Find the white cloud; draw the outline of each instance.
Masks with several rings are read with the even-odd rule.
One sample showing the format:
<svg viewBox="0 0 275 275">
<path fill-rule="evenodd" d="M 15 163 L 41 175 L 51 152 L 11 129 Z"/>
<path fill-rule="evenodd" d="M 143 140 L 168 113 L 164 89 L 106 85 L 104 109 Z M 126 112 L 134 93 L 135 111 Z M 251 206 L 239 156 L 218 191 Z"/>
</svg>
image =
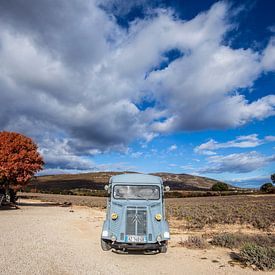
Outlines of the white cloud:
<svg viewBox="0 0 275 275">
<path fill-rule="evenodd" d="M 275 36 L 273 36 L 270 40 L 266 48 L 263 53 L 263 55 L 262 64 L 265 70 L 270 71 L 274 71 L 275 69 Z"/>
<path fill-rule="evenodd" d="M 131 157 L 135 158 L 139 158 L 145 154 L 142 152 L 132 152 L 131 155 Z"/>
<path fill-rule="evenodd" d="M 245 153 L 233 154 L 222 156 L 221 155 L 217 156 L 212 156 L 208 158 L 208 165 L 205 167 L 199 170 L 199 173 L 222 173 L 226 172 L 233 173 L 247 173 L 258 169 L 270 163 L 275 162 L 275 155 L 270 156 L 266 156 L 254 151 Z"/>
<path fill-rule="evenodd" d="M 171 145 L 168 149 L 168 152 L 176 151 L 178 148 L 179 147 L 175 144 Z"/>
<path fill-rule="evenodd" d="M 95 163 L 91 160 L 86 157 L 80 156 L 75 154 L 70 147 L 69 142 L 67 139 L 60 140 L 56 139 L 48 139 L 43 142 L 40 146 L 40 152 L 43 157 L 48 169 L 55 169 L 74 170 L 72 171 L 81 170 L 94 170 Z"/>
<path fill-rule="evenodd" d="M 251 102 L 247 101 L 244 95 L 238 94 L 238 89 L 252 87 L 254 82 L 263 72 L 274 68 L 267 57 L 273 55 L 273 37 L 263 53 L 249 49 L 234 49 L 224 44 L 224 38 L 232 26 L 230 22 L 231 13 L 226 2 L 217 2 L 207 11 L 199 14 L 189 21 L 183 21 L 176 16 L 173 10 L 156 9 L 142 19 L 133 20 L 127 30 L 118 25 L 113 17 L 98 6 L 99 1 L 86 1 L 76 4 L 70 1 L 60 1 L 58 10 L 55 4 L 48 1 L 28 1 L 22 10 L 16 0 L 12 2 L 6 1 L 0 3 L 0 37 L 1 41 L 0 54 L 0 99 L 2 103 L 0 111 L 0 127 L 7 130 L 20 131 L 35 138 L 41 145 L 48 162 L 56 165 L 69 163 L 71 169 L 86 169 L 94 164 L 88 158 L 93 155 L 111 150 L 126 150 L 128 143 L 134 140 L 150 141 L 160 133 L 176 131 L 236 127 L 256 119 L 260 120 L 274 115 L 275 95 L 270 95 Z M 155 70 L 167 58 L 166 53 L 173 49 L 177 49 L 183 54 L 164 69 Z M 47 139 L 59 139 L 60 135 L 66 142 L 60 154 L 51 152 L 57 148 L 55 144 L 47 143 Z M 156 102 L 145 110 L 136 107 L 145 100 Z M 214 154 L 209 150 L 203 150 L 207 154 Z M 130 8 L 126 4 L 125 11 Z"/>
<path fill-rule="evenodd" d="M 256 147 L 265 143 L 275 141 L 275 138 L 272 136 L 267 136 L 263 139 L 259 139 L 257 134 L 250 134 L 252 135 L 240 136 L 233 140 L 222 143 L 220 143 L 213 139 L 211 139 L 207 142 L 195 147 L 194 151 L 197 153 L 207 155 L 210 151 L 212 155 L 216 153 L 209 150 L 217 150 L 223 148 L 251 148 Z"/>
</svg>

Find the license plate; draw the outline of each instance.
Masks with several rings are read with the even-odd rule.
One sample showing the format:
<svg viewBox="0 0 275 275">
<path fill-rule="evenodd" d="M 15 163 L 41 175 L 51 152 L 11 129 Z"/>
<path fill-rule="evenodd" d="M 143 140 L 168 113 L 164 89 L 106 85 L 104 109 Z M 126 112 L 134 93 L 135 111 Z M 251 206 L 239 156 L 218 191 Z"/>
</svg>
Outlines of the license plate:
<svg viewBox="0 0 275 275">
<path fill-rule="evenodd" d="M 133 235 L 129 235 L 127 236 L 126 237 L 126 242 L 141 243 L 147 242 L 146 241 L 146 236 L 139 236 Z"/>
</svg>

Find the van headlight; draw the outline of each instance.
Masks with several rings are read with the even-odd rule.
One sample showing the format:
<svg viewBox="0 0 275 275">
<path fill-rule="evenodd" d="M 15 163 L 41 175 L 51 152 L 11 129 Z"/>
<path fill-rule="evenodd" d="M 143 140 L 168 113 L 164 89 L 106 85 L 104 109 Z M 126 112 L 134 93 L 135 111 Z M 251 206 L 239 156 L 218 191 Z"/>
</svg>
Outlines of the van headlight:
<svg viewBox="0 0 275 275">
<path fill-rule="evenodd" d="M 111 216 L 112 220 L 116 220 L 118 218 L 118 214 L 116 213 L 112 213 Z"/>
<path fill-rule="evenodd" d="M 162 215 L 158 213 L 158 214 L 155 215 L 155 219 L 158 221 L 160 221 L 162 219 Z"/>
<path fill-rule="evenodd" d="M 163 237 L 169 239 L 170 237 L 170 233 L 168 232 L 164 232 L 163 236 L 165 236 Z"/>
</svg>

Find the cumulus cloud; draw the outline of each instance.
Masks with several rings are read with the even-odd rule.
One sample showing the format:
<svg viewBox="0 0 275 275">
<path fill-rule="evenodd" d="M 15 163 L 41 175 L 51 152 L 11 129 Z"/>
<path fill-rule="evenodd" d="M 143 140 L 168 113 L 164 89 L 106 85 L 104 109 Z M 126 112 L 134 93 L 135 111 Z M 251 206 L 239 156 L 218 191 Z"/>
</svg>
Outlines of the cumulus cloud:
<svg viewBox="0 0 275 275">
<path fill-rule="evenodd" d="M 66 168 L 66 162 L 73 169 L 84 169 L 94 164 L 87 158 L 97 152 L 105 152 L 109 150 L 127 150 L 127 144 L 134 140 L 148 141 L 162 133 L 189 130 L 216 129 L 240 126 L 256 119 L 262 119 L 274 115 L 275 95 L 270 95 L 248 103 L 244 95 L 238 93 L 238 89 L 252 87 L 254 82 L 264 71 L 273 70 L 273 63 L 266 57 L 273 56 L 274 41 L 273 37 L 264 52 L 257 52 L 251 49 L 234 49 L 224 43 L 224 37 L 232 27 L 230 22 L 231 12 L 226 2 L 215 3 L 209 10 L 201 13 L 189 21 L 185 21 L 177 17 L 172 9 L 153 9 L 142 18 L 131 21 L 127 29 L 119 25 L 112 14 L 113 8 L 106 10 L 101 8 L 105 2 L 112 8 L 116 1 L 84 1 L 78 2 L 61 0 L 57 3 L 52 1 L 28 1 L 16 0 L 0 2 L 0 99 L 2 103 L 0 111 L 0 129 L 19 131 L 31 136 L 37 140 L 39 144 L 46 144 L 47 139 L 62 140 L 63 158 L 51 152 L 56 149 L 56 145 L 49 143 L 41 149 L 50 165 Z M 174 60 L 169 60 L 169 54 L 174 50 L 181 54 Z M 126 5 L 119 12 L 126 13 L 134 6 Z M 138 107 L 145 102 L 155 102 L 146 108 Z M 160 65 L 166 63 L 165 69 Z"/>
<path fill-rule="evenodd" d="M 263 57 L 262 62 L 264 69 L 266 69 L 268 71 L 274 71 L 275 69 L 275 36 L 273 36 L 270 40 L 266 48 L 263 53 Z M 274 26 L 273 27 L 274 29 Z"/>
<path fill-rule="evenodd" d="M 74 170 L 74 171 L 89 170 L 94 170 L 95 165 L 93 161 L 85 157 L 76 155 L 72 150 L 69 144 L 68 140 L 64 139 L 63 140 L 53 139 L 46 139 L 40 146 L 40 152 L 44 157 L 44 161 L 46 162 L 48 170 L 49 169 Z"/>
<path fill-rule="evenodd" d="M 222 143 L 220 143 L 213 139 L 211 139 L 207 142 L 195 147 L 194 151 L 197 153 L 203 154 L 207 154 L 208 152 L 212 152 L 212 154 L 216 154 L 210 150 L 217 150 L 223 148 L 249 148 L 256 147 L 265 143 L 275 141 L 275 137 L 273 136 L 267 136 L 262 139 L 258 139 L 258 134 L 250 134 L 252 135 L 240 136 L 233 140 Z"/>
<path fill-rule="evenodd" d="M 222 156 L 221 155 L 217 156 L 212 156 L 208 158 L 208 166 L 205 167 L 199 170 L 199 173 L 222 173 L 226 172 L 235 173 L 246 173 L 251 172 L 265 166 L 270 163 L 275 162 L 275 155 L 270 156 L 266 156 L 254 151 L 245 153 L 233 154 Z"/>
<path fill-rule="evenodd" d="M 210 154 L 214 154 L 216 153 L 212 150 L 217 150 L 223 148 L 251 148 L 256 147 L 265 143 L 275 141 L 275 137 L 273 136 L 266 136 L 266 137 L 262 139 L 258 138 L 258 134 L 250 134 L 252 135 L 240 136 L 233 140 L 222 143 L 220 143 L 213 139 L 211 139 L 207 142 L 195 147 L 194 151 L 197 153 L 202 154 L 208 155 Z"/>
</svg>

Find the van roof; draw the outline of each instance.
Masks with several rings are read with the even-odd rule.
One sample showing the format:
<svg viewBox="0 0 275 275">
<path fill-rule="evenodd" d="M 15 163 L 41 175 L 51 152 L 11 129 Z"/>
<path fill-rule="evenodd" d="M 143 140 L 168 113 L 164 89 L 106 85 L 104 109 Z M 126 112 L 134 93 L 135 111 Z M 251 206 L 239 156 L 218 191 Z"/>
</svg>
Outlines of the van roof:
<svg viewBox="0 0 275 275">
<path fill-rule="evenodd" d="M 110 179 L 110 183 L 154 183 L 161 184 L 163 183 L 161 178 L 157 176 L 154 176 L 146 174 L 141 174 L 131 173 L 129 174 L 124 174 L 113 176 Z"/>
</svg>

